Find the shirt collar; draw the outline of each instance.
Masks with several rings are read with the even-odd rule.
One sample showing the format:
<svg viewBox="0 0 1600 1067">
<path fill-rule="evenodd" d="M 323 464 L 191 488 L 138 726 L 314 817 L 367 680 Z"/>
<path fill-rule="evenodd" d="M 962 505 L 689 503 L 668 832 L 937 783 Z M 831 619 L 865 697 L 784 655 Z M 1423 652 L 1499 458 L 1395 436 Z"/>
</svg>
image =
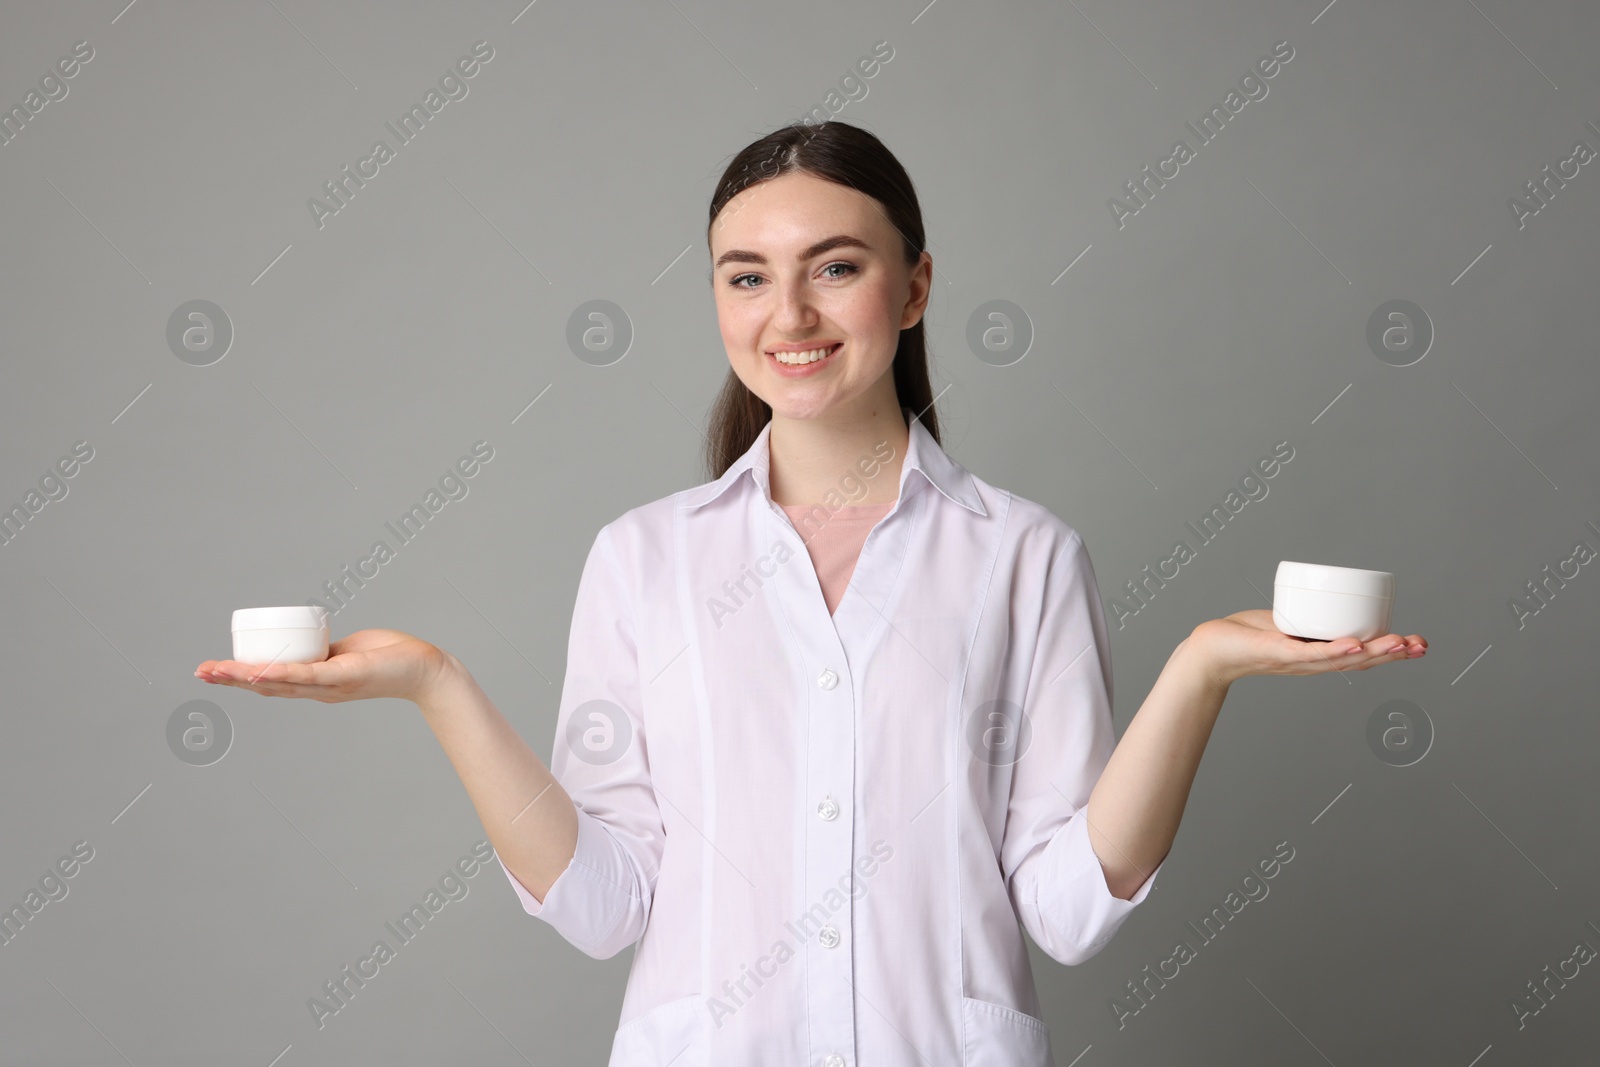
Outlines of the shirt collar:
<svg viewBox="0 0 1600 1067">
<path fill-rule="evenodd" d="M 905 497 L 911 473 L 915 471 L 952 501 L 981 516 L 987 515 L 977 491 L 973 476 L 945 452 L 932 435 L 907 407 L 901 409 L 908 423 L 908 448 L 902 467 L 898 489 L 900 498 Z M 679 508 L 695 508 L 717 499 L 733 486 L 746 480 L 745 474 L 770 501 L 770 434 L 772 424 L 770 418 L 746 452 L 731 464 L 720 478 L 680 494 Z"/>
</svg>

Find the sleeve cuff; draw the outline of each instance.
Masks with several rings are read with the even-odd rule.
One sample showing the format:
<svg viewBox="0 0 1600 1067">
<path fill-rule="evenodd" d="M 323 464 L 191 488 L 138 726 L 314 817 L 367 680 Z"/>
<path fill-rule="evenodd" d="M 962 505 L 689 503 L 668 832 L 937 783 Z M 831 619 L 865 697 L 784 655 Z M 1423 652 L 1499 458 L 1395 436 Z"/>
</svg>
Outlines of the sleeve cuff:
<svg viewBox="0 0 1600 1067">
<path fill-rule="evenodd" d="M 1133 910 L 1147 898 L 1166 859 L 1158 864 L 1131 898 L 1126 900 L 1112 895 L 1099 859 L 1090 842 L 1086 812 L 1079 812 L 1064 829 L 1066 850 L 1064 857 L 1069 866 L 1059 898 L 1068 913 L 1062 916 L 1068 928 L 1078 930 L 1081 944 L 1091 950 L 1097 950 L 1108 943 Z"/>
<path fill-rule="evenodd" d="M 524 909 L 529 915 L 538 916 L 545 905 L 534 897 L 507 868 L 496 852 L 495 857 L 501 868 L 510 882 Z M 557 879 L 545 896 L 547 901 L 556 888 L 567 876 L 572 870 L 571 862 Z"/>
<path fill-rule="evenodd" d="M 526 913 L 546 921 L 571 942 L 588 952 L 603 944 L 636 909 L 636 895 L 604 872 L 617 870 L 622 861 L 617 844 L 596 817 L 578 806 L 578 836 L 574 854 L 566 867 L 552 884 L 541 902 L 512 874 L 496 852 L 496 859 L 516 893 Z"/>
</svg>

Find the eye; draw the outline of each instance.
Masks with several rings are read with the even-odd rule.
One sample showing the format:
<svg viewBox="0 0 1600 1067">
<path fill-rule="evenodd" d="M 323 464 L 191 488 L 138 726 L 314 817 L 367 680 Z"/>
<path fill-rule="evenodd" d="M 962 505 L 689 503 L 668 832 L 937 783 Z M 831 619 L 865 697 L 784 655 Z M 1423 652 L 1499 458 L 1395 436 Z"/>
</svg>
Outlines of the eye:
<svg viewBox="0 0 1600 1067">
<path fill-rule="evenodd" d="M 822 268 L 823 272 L 831 271 L 835 268 L 841 268 L 844 273 L 826 274 L 827 277 L 833 280 L 837 280 L 859 272 L 860 268 L 854 264 L 844 261 L 835 261 Z M 759 279 L 759 275 L 747 273 L 734 276 L 729 279 L 727 284 L 731 287 L 752 290 L 758 286 L 742 284 L 745 279 Z"/>
</svg>

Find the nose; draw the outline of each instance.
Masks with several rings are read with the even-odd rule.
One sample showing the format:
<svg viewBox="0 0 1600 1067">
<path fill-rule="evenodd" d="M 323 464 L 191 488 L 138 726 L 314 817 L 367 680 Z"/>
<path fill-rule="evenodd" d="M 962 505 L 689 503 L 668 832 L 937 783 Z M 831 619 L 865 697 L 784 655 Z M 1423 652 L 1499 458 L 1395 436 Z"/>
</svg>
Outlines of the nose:
<svg viewBox="0 0 1600 1067">
<path fill-rule="evenodd" d="M 811 292 L 804 278 L 791 280 L 779 287 L 777 308 L 774 314 L 774 325 L 777 331 L 787 336 L 800 337 L 812 331 L 817 319 Z"/>
</svg>

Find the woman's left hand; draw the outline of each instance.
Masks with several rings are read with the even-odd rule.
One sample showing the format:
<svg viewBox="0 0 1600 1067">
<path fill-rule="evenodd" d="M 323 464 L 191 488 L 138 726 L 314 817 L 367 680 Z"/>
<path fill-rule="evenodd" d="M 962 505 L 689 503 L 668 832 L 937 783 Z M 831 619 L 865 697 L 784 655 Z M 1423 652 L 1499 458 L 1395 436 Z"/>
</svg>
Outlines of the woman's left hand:
<svg viewBox="0 0 1600 1067">
<path fill-rule="evenodd" d="M 1254 609 L 1207 621 L 1194 629 L 1191 639 L 1206 656 L 1214 677 L 1224 685 L 1244 676 L 1263 674 L 1308 675 L 1334 671 L 1365 670 L 1378 664 L 1424 656 L 1429 643 L 1418 634 L 1403 636 L 1392 632 L 1362 643 L 1351 637 L 1323 642 L 1285 634 L 1275 627 L 1271 609 Z"/>
</svg>

